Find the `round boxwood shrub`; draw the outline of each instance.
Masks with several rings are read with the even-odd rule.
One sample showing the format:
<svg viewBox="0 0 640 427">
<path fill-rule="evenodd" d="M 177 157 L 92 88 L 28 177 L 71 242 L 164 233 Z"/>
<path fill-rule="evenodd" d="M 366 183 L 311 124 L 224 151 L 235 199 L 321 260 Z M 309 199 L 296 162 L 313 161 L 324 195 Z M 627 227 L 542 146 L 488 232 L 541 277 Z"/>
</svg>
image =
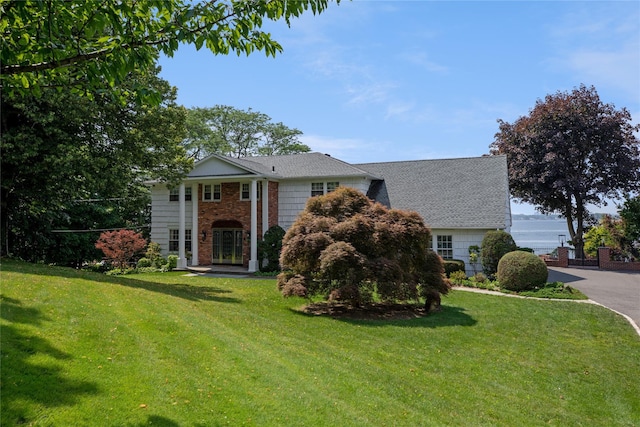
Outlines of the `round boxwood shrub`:
<svg viewBox="0 0 640 427">
<path fill-rule="evenodd" d="M 487 276 L 491 277 L 496 274 L 498 263 L 503 256 L 508 253 L 517 250 L 517 245 L 510 234 L 502 230 L 491 230 L 486 233 L 482 241 L 481 256 L 481 260 L 484 272 Z"/>
<path fill-rule="evenodd" d="M 497 277 L 501 287 L 508 290 L 519 291 L 529 290 L 545 285 L 548 277 L 548 270 L 544 261 L 534 254 L 524 251 L 514 251 L 506 254 L 501 258 L 498 264 Z"/>
<path fill-rule="evenodd" d="M 138 260 L 137 265 L 138 268 L 147 268 L 152 266 L 152 262 L 149 258 L 143 257 Z"/>
</svg>

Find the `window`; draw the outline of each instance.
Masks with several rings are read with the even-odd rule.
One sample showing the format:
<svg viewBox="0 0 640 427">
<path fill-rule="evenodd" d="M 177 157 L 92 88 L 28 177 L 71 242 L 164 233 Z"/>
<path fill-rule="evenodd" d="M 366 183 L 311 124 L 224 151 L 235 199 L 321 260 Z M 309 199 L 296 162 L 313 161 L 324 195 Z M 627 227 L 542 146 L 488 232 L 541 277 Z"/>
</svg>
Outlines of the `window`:
<svg viewBox="0 0 640 427">
<path fill-rule="evenodd" d="M 327 193 L 333 192 L 339 186 L 339 182 L 327 182 Z"/>
<path fill-rule="evenodd" d="M 311 186 L 311 197 L 322 195 L 324 194 L 324 185 L 321 181 L 320 183 L 312 183 Z"/>
<path fill-rule="evenodd" d="M 170 195 L 169 200 L 172 201 L 179 201 L 179 188 L 174 188 L 170 190 Z M 191 196 L 192 194 L 191 187 L 185 187 L 185 201 L 191 201 Z"/>
<path fill-rule="evenodd" d="M 240 194 L 240 200 L 251 200 L 251 183 L 241 183 Z M 262 184 L 263 183 L 259 182 L 257 184 L 257 200 L 260 200 Z"/>
<path fill-rule="evenodd" d="M 169 232 L 169 250 L 170 252 L 174 252 L 179 250 L 179 230 L 177 229 L 170 229 Z"/>
<path fill-rule="evenodd" d="M 437 253 L 444 259 L 453 259 L 453 244 L 451 235 L 437 235 Z"/>
<path fill-rule="evenodd" d="M 221 201 L 221 184 L 204 184 L 203 187 L 203 201 Z"/>
<path fill-rule="evenodd" d="M 339 182 L 329 182 L 323 183 L 324 182 L 311 183 L 311 197 L 327 194 L 334 191 L 339 186 Z"/>
<path fill-rule="evenodd" d="M 241 183 L 241 194 L 240 199 L 243 200 L 250 200 L 250 184 L 248 183 Z"/>
<path fill-rule="evenodd" d="M 169 229 L 169 252 L 179 252 L 179 229 Z M 192 234 L 190 229 L 185 229 L 185 251 L 189 252 L 192 250 L 191 237 Z"/>
</svg>

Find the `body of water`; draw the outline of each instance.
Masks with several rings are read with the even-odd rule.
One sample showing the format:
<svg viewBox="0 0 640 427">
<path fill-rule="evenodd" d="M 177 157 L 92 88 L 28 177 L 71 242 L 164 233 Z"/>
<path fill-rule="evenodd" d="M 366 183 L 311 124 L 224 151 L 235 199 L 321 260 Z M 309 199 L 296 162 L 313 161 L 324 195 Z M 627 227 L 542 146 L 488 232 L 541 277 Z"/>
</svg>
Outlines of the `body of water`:
<svg viewBox="0 0 640 427">
<path fill-rule="evenodd" d="M 566 219 L 532 219 L 520 220 L 514 219 L 511 229 L 511 234 L 516 243 L 520 247 L 525 247 L 534 249 L 537 254 L 547 253 L 560 246 L 558 235 L 563 234 L 570 240 Z"/>
</svg>

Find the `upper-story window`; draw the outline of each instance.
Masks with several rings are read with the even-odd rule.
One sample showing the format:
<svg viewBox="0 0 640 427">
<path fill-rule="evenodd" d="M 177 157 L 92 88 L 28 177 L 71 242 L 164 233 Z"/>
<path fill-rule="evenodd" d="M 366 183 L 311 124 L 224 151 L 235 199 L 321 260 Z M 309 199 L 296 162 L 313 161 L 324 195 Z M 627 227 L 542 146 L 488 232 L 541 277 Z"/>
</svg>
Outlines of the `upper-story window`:
<svg viewBox="0 0 640 427">
<path fill-rule="evenodd" d="M 170 201 L 179 201 L 179 188 L 172 188 L 174 189 L 170 189 L 170 193 L 169 198 Z M 185 187 L 185 201 L 191 201 L 192 193 L 192 188 L 190 187 Z"/>
<path fill-rule="evenodd" d="M 317 182 L 311 184 L 311 197 L 327 194 L 335 190 L 339 186 L 339 182 Z"/>
<path fill-rule="evenodd" d="M 453 259 L 453 244 L 451 235 L 437 235 L 437 253 L 444 259 Z"/>
<path fill-rule="evenodd" d="M 221 184 L 204 184 L 203 187 L 203 201 L 221 201 Z"/>
<path fill-rule="evenodd" d="M 241 183 L 240 192 L 240 200 L 246 201 L 251 200 L 251 183 Z M 263 183 L 259 182 L 257 184 L 257 200 L 260 200 L 262 184 Z"/>
<path fill-rule="evenodd" d="M 248 183 L 242 183 L 241 186 L 241 195 L 240 199 L 243 200 L 250 200 L 250 184 Z"/>
</svg>

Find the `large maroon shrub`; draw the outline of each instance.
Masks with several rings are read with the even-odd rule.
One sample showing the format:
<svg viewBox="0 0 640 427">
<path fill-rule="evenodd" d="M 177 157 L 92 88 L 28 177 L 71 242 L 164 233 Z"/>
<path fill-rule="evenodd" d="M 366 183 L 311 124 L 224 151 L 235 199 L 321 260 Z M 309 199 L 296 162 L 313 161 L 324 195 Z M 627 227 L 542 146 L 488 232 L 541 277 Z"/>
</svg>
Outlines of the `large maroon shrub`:
<svg viewBox="0 0 640 427">
<path fill-rule="evenodd" d="M 142 234 L 136 232 L 132 230 L 121 229 L 123 230 L 110 231 L 102 232 L 97 241 L 95 247 L 103 252 L 106 257 L 117 267 L 121 269 L 125 269 L 132 258 L 146 247 L 147 243 Z"/>
<path fill-rule="evenodd" d="M 278 277 L 278 286 L 284 295 L 304 295 L 308 297 L 319 295 L 347 301 L 354 305 L 360 305 L 369 301 L 374 291 L 382 300 L 391 301 L 416 300 L 419 296 L 431 298 L 448 293 L 450 285 L 445 277 L 441 258 L 431 251 L 431 232 L 417 213 L 390 209 L 372 201 L 355 189 L 342 187 L 327 195 L 310 198 L 305 209 L 285 235 L 279 264 L 290 271 L 281 273 Z"/>
</svg>

